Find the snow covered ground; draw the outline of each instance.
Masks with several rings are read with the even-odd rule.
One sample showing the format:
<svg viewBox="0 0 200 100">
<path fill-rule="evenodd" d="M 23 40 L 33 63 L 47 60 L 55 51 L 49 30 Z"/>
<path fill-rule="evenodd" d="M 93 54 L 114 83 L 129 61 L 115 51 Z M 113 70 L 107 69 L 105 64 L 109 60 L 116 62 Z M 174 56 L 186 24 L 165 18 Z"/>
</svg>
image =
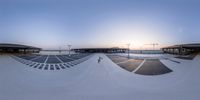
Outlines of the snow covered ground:
<svg viewBox="0 0 200 100">
<path fill-rule="evenodd" d="M 174 56 L 168 55 L 156 55 L 161 58 L 166 57 L 180 62 L 182 63 L 175 63 L 169 60 L 161 59 L 161 62 L 165 64 L 168 67 L 174 71 L 172 73 L 154 76 L 149 76 L 139 75 L 125 70 L 121 68 L 111 61 L 106 55 L 102 54 L 96 54 L 88 60 L 74 67 L 65 70 L 51 71 L 50 70 L 46 71 L 37 69 L 30 68 L 8 56 L 0 56 L 0 100 L 200 100 L 200 82 L 199 78 L 200 72 L 200 54 L 193 60 L 183 60 L 175 58 L 171 58 Z M 97 60 L 99 56 L 103 57 L 102 62 L 98 64 Z M 138 53 L 136 57 L 149 57 L 149 55 L 140 55 Z"/>
</svg>

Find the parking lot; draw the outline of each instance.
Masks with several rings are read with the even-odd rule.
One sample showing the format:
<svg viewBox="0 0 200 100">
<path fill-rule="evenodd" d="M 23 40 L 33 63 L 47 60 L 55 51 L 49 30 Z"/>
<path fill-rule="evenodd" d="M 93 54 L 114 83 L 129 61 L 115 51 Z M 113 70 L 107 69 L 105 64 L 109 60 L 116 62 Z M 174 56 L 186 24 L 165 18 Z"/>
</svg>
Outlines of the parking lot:
<svg viewBox="0 0 200 100">
<path fill-rule="evenodd" d="M 167 67 L 162 63 L 158 60 L 160 59 L 149 59 L 147 60 L 146 60 L 142 66 L 135 72 L 136 74 L 147 75 L 159 75 L 169 73 L 173 71 Z"/>
<path fill-rule="evenodd" d="M 170 69 L 161 62 L 160 61 L 159 59 L 133 59 L 131 58 L 129 59 L 126 57 L 115 55 L 107 55 L 108 57 L 109 58 L 116 64 L 122 68 L 130 72 L 134 72 L 134 73 L 142 75 L 160 75 L 172 72 L 172 70 Z"/>
<path fill-rule="evenodd" d="M 43 70 L 59 70 L 69 68 L 81 63 L 85 61 L 90 58 L 90 54 L 80 54 L 64 55 L 36 55 L 32 54 L 30 55 L 19 55 L 13 56 L 16 60 L 31 67 Z"/>
</svg>

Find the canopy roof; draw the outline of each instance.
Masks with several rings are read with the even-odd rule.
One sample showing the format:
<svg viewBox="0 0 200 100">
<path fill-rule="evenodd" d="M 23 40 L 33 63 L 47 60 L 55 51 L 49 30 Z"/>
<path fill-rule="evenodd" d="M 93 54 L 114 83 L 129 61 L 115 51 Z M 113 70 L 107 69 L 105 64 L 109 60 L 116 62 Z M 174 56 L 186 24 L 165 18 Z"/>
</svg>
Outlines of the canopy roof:
<svg viewBox="0 0 200 100">
<path fill-rule="evenodd" d="M 176 45 L 165 47 L 163 49 L 176 48 L 181 48 L 179 47 L 186 48 L 200 48 L 200 43 L 194 43 L 192 44 L 184 44 Z"/>
<path fill-rule="evenodd" d="M 31 46 L 24 45 L 18 44 L 14 44 L 4 43 L 0 43 L 0 48 L 15 48 L 28 49 L 42 49 L 40 48 L 39 48 Z"/>
</svg>

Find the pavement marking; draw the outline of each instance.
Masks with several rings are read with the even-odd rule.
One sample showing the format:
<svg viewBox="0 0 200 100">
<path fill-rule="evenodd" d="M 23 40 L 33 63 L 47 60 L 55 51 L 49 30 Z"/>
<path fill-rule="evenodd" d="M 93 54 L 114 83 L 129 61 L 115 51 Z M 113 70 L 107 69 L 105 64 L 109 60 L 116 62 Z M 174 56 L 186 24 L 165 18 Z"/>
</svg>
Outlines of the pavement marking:
<svg viewBox="0 0 200 100">
<path fill-rule="evenodd" d="M 71 60 L 77 60 L 75 59 L 69 58 L 69 57 L 61 55 L 64 57 Z"/>
<path fill-rule="evenodd" d="M 30 61 L 35 60 L 39 58 L 43 56 L 41 55 L 32 59 L 29 60 L 32 60 Z"/>
<path fill-rule="evenodd" d="M 130 59 L 128 60 L 116 63 L 117 64 L 125 63 L 131 60 L 132 60 L 134 59 Z"/>
<path fill-rule="evenodd" d="M 64 63 L 62 60 L 55 55 L 56 58 L 62 63 Z"/>
<path fill-rule="evenodd" d="M 49 55 L 48 55 L 44 63 L 46 63 L 49 57 Z"/>
<path fill-rule="evenodd" d="M 139 69 L 141 68 L 144 63 L 145 63 L 146 59 L 144 59 L 144 61 L 133 71 L 134 73 Z"/>
<path fill-rule="evenodd" d="M 168 60 L 172 62 L 180 64 L 181 62 L 174 60 L 173 60 L 169 58 L 164 57 L 165 60 Z"/>
</svg>

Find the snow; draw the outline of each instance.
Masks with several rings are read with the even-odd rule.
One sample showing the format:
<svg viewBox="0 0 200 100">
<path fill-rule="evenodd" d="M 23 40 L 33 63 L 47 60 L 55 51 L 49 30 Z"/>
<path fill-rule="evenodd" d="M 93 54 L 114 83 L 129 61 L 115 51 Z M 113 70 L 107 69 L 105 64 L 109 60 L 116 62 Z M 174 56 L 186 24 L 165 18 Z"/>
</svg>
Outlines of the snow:
<svg viewBox="0 0 200 100">
<path fill-rule="evenodd" d="M 88 60 L 78 65 L 68 69 L 64 70 L 54 71 L 48 70 L 48 71 L 31 68 L 25 65 L 18 62 L 12 58 L 8 56 L 0 56 L 0 100 L 69 100 L 134 100 L 173 100 L 198 100 L 200 97 L 200 81 L 198 77 L 200 73 L 200 54 L 193 60 L 183 60 L 175 58 L 171 58 L 174 56 L 168 55 L 156 55 L 134 54 L 130 56 L 135 57 L 145 58 L 156 57 L 160 58 L 167 57 L 174 60 L 181 62 L 180 64 L 176 63 L 170 61 L 165 59 L 161 59 L 161 61 L 174 72 L 166 74 L 154 76 L 147 76 L 135 74 L 134 72 L 129 72 L 121 68 L 111 61 L 106 55 L 102 54 L 95 54 Z M 101 64 L 96 63 L 99 56 L 103 57 Z"/>
</svg>

